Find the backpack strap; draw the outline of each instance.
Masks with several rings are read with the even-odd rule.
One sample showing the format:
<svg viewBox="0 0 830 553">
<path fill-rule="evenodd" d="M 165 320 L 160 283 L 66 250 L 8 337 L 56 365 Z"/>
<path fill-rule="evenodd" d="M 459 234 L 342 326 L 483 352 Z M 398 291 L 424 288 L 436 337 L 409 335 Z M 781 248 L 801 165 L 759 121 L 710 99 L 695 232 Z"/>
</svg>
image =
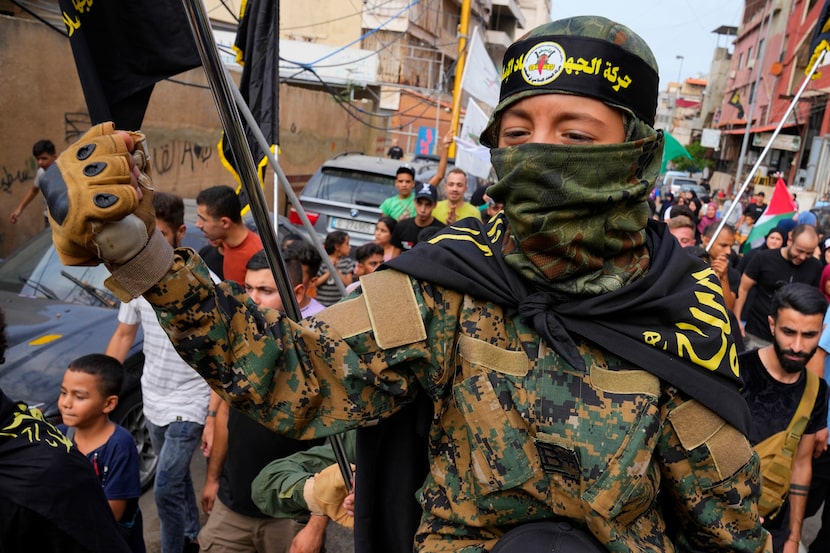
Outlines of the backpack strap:
<svg viewBox="0 0 830 553">
<path fill-rule="evenodd" d="M 806 385 L 799 404 L 793 417 L 787 429 L 787 437 L 784 448 L 785 452 L 794 458 L 798 445 L 809 421 L 817 396 L 819 385 L 819 377 L 810 371 L 805 371 L 806 377 Z"/>
</svg>

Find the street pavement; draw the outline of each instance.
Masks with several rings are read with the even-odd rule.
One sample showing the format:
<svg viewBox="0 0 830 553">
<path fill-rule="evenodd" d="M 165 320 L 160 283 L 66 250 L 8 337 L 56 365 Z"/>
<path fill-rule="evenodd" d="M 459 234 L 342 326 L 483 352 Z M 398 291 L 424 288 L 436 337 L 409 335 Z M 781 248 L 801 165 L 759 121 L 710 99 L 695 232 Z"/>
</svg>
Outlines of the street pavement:
<svg viewBox="0 0 830 553">
<path fill-rule="evenodd" d="M 151 489 L 143 494 L 139 501 L 143 517 L 144 529 L 144 536 L 147 553 L 161 553 L 160 540 L 160 525 Z M 325 547 L 326 553 L 354 553 L 352 532 L 330 521 L 327 529 Z M 197 501 L 200 501 L 204 483 L 207 463 L 200 450 L 197 449 L 191 461 L 191 473 L 194 483 Z M 200 511 L 200 519 L 203 526 L 208 516 Z"/>
</svg>

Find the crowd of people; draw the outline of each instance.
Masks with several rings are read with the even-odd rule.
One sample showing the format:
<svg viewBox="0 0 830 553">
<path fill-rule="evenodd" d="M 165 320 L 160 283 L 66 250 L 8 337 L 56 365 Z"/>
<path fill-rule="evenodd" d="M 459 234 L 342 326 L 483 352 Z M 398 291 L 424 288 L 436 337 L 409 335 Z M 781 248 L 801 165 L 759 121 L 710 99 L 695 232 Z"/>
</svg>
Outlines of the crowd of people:
<svg viewBox="0 0 830 553">
<path fill-rule="evenodd" d="M 698 200 L 693 193 L 666 198 L 663 207 L 655 206 L 655 217 L 665 221 L 670 232 L 690 255 L 704 258 L 718 277 L 727 309 L 737 327 L 733 333 L 746 350 L 738 357 L 744 384 L 743 394 L 750 407 L 752 424 L 747 435 L 761 457 L 765 492 L 778 494 L 776 498 L 762 497 L 764 524 L 774 537 L 774 551 L 794 550 L 800 540 L 804 518 L 815 514 L 827 494 L 825 481 L 830 477 L 827 468 L 827 391 L 823 378 L 830 375 L 825 368 L 826 350 L 830 333 L 821 341 L 830 293 L 826 283 L 830 277 L 830 241 L 827 230 L 816 226 L 816 217 L 797 213 L 782 219 L 767 232 L 762 243 L 753 249 L 741 248 L 766 207 L 765 194 L 760 190 L 743 199 L 731 198 L 739 215 L 732 219 L 734 226 L 720 219 L 731 215 L 723 199 L 703 204 L 703 210 L 686 209 Z M 812 542 L 809 552 L 825 551 L 830 546 L 828 531 L 825 527 Z M 809 501 L 812 482 L 817 483 Z M 794 440 L 785 444 L 785 434 Z M 787 463 L 775 456 L 787 456 Z"/>
<path fill-rule="evenodd" d="M 648 45 L 631 29 L 600 16 L 559 20 L 536 28 L 506 50 L 499 102 L 482 134 L 499 180 L 473 205 L 466 201 L 466 174 L 451 169 L 439 201 L 447 154 L 431 182 L 417 183 L 412 169 L 402 164 L 396 178 L 397 194 L 383 203 L 373 242 L 358 247 L 353 259 L 349 234 L 333 232 L 324 240 L 333 273 L 314 249 L 293 237 L 282 248 L 289 280 L 304 319 L 284 317 L 276 284 L 251 236 L 238 227 L 239 200 L 224 187 L 208 188 L 197 200 L 200 227 L 213 244 L 203 254 L 176 246 L 181 220 L 164 212 L 177 198 L 154 190 L 145 165 L 144 136 L 98 124 L 60 155 L 40 179 L 57 251 L 65 263 L 105 262 L 113 277 L 106 284 L 124 303 L 110 353 L 71 363 L 60 393 L 68 436 L 25 442 L 19 420 L 49 436 L 54 431 L 0 394 L 0 485 L 8 485 L 2 468 L 47 446 L 78 468 L 109 547 L 88 550 L 137 551 L 142 545 L 126 545 L 138 522 L 132 464 L 107 416 L 117 402 L 118 345 L 143 326 L 146 354 L 165 366 L 145 368 L 151 436 L 162 457 L 181 458 L 200 444 L 210 463 L 201 503 L 210 516 L 204 529 L 191 521 L 196 501 L 191 478 L 171 460 L 156 481 L 163 553 L 199 548 L 205 551 L 320 551 L 327 521 L 354 526 L 356 552 L 535 553 L 552 550 L 797 552 L 805 518 L 816 512 L 829 494 L 827 356 L 830 267 L 824 230 L 806 218 L 780 224 L 757 251 L 738 255 L 738 247 L 765 209 L 758 193 L 732 225 L 719 225 L 724 208 L 688 194 L 650 204 L 649 185 L 658 175 L 664 136 L 653 127 L 658 93 L 657 63 Z M 355 480 L 348 483 L 321 443 L 325 437 L 346 434 Z M 611 71 L 558 70 L 553 60 L 602 58 Z M 59 541 L 63 529 L 49 525 L 49 513 L 18 518 L 44 524 L 43 536 Z M 26 510 L 0 487 L 0 514 Z M 825 520 L 809 551 L 827 551 L 830 527 Z M 0 523 L 0 539 L 24 543 L 20 528 Z M 114 480 L 116 460 L 123 457 L 123 486 L 107 486 L 101 474 Z M 94 189 L 103 182 L 115 200 L 96 205 Z M 169 369 L 159 341 L 184 368 Z M 70 532 L 66 544 L 90 538 Z"/>
</svg>

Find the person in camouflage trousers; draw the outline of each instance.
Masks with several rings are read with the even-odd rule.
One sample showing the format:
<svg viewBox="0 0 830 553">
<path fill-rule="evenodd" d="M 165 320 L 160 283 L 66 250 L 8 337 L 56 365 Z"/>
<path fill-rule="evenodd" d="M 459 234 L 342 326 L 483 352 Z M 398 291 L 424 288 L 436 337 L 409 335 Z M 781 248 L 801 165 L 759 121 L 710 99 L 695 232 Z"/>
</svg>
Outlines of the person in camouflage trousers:
<svg viewBox="0 0 830 553">
<path fill-rule="evenodd" d="M 192 249 L 173 250 L 149 231 L 153 216 L 145 207 L 152 192 L 144 164 L 142 136 L 116 132 L 111 124 L 96 127 L 63 154 L 45 180 L 56 245 L 64 261 L 89 264 L 104 260 L 113 274 L 107 285 L 122 297 L 145 295 L 182 356 L 230 403 L 279 433 L 300 438 L 314 438 L 381 422 L 425 394 L 433 407 L 428 441 L 429 471 L 418 496 L 424 514 L 414 540 L 416 552 L 486 552 L 529 523 L 564 520 L 612 552 L 667 551 L 772 551 L 767 534 L 760 526 L 757 507 L 760 490 L 759 464 L 744 435 L 749 414 L 742 400 L 733 327 L 716 274 L 701 261 L 683 253 L 663 224 L 648 220 L 647 196 L 660 165 L 664 136 L 653 128 L 658 86 L 656 63 L 648 46 L 628 28 L 593 15 L 544 24 L 513 44 L 505 53 L 500 102 L 482 136 L 500 180 L 487 193 L 506 209 L 485 225 L 470 218 L 451 227 L 362 280 L 362 290 L 314 317 L 295 323 L 275 311 L 259 310 L 238 286 L 227 282 L 214 287 L 204 263 Z"/>
</svg>

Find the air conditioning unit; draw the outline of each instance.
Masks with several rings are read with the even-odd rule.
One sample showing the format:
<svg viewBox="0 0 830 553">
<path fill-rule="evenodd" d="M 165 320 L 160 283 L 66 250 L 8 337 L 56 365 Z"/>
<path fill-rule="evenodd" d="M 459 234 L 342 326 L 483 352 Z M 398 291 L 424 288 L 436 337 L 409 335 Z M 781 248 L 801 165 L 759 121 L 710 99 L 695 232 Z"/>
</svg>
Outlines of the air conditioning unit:
<svg viewBox="0 0 830 553">
<path fill-rule="evenodd" d="M 746 63 L 746 67 L 750 69 L 754 67 L 755 62 L 755 58 L 751 58 L 753 59 L 748 59 Z"/>
<path fill-rule="evenodd" d="M 730 70 L 728 73 L 728 78 L 730 79 L 734 79 L 736 76 L 736 70 Z"/>
</svg>

